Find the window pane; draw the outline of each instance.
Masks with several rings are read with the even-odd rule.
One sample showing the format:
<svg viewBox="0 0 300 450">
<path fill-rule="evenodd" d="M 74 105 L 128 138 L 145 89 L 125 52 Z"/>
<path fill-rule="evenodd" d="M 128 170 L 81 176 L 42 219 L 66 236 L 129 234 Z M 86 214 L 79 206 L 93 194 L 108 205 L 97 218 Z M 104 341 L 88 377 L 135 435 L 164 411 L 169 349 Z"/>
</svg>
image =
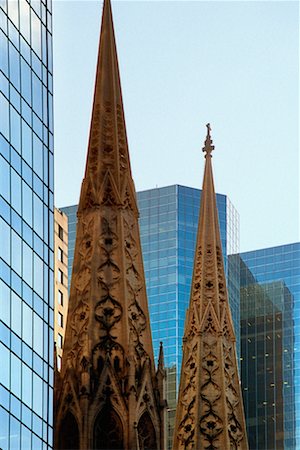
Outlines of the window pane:
<svg viewBox="0 0 300 450">
<path fill-rule="evenodd" d="M 10 290 L 6 284 L 1 280 L 0 281 L 0 320 L 1 320 L 8 326 L 10 326 Z"/>
<path fill-rule="evenodd" d="M 63 316 L 59 311 L 58 316 L 58 325 L 61 327 L 63 327 Z"/>
<path fill-rule="evenodd" d="M 63 279 L 63 273 L 59 268 L 58 271 L 58 280 L 62 285 L 63 283 L 64 280 Z"/>
<path fill-rule="evenodd" d="M 32 45 L 34 50 L 37 54 L 40 58 L 41 56 L 41 23 L 37 15 L 32 11 L 31 12 L 31 31 Z"/>
<path fill-rule="evenodd" d="M 11 357 L 11 389 L 15 396 L 19 397 L 20 399 L 21 395 L 21 376 L 20 378 L 21 370 L 21 362 L 19 358 L 17 358 L 12 352 Z"/>
<path fill-rule="evenodd" d="M 38 174 L 41 179 L 43 178 L 43 147 L 42 143 L 40 139 L 34 135 L 33 140 L 33 167 L 34 171 Z"/>
<path fill-rule="evenodd" d="M 2 195 L 9 203 L 10 199 L 10 170 L 8 162 L 0 155 L 0 175 L 1 173 L 0 180 L 0 195 Z"/>
<path fill-rule="evenodd" d="M 22 399 L 25 404 L 31 408 L 32 400 L 32 372 L 23 362 L 22 365 Z"/>
<path fill-rule="evenodd" d="M 36 353 L 42 356 L 43 350 L 43 322 L 41 318 L 36 314 L 34 312 L 34 349 Z"/>
<path fill-rule="evenodd" d="M 43 263 L 41 259 L 35 254 L 34 255 L 34 289 L 42 298 L 43 294 Z"/>
<path fill-rule="evenodd" d="M 14 24 L 18 29 L 19 23 L 19 16 L 18 5 L 18 1 L 16 0 L 9 0 L 8 3 L 8 15 L 10 19 Z"/>
<path fill-rule="evenodd" d="M 25 1 L 21 1 L 20 4 L 20 28 L 21 32 L 27 41 L 30 42 L 30 8 L 27 2 Z"/>
<path fill-rule="evenodd" d="M 18 90 L 20 90 L 20 55 L 12 44 L 9 44 L 9 70 L 10 80 L 14 85 L 14 87 Z"/>
<path fill-rule="evenodd" d="M 23 217 L 30 226 L 32 226 L 32 191 L 28 185 L 23 181 L 22 182 L 22 190 L 23 196 L 22 209 L 22 213 Z"/>
<path fill-rule="evenodd" d="M 63 347 L 63 338 L 61 334 L 59 332 L 58 337 L 58 347 L 61 348 Z"/>
<path fill-rule="evenodd" d="M 0 234 L 1 238 L 0 253 L 0 257 L 1 257 L 6 261 L 9 266 L 10 264 L 10 229 L 7 223 L 1 218 L 0 219 Z"/>
<path fill-rule="evenodd" d="M 28 103 L 31 104 L 31 71 L 29 66 L 23 58 L 21 58 L 21 93 Z M 20 2 L 23 3 L 27 3 L 25 2 Z"/>
<path fill-rule="evenodd" d="M 59 224 L 58 226 L 58 235 L 61 240 L 63 240 L 63 229 Z"/>
<path fill-rule="evenodd" d="M 11 143 L 18 152 L 21 153 L 21 121 L 20 116 L 17 112 L 13 107 L 10 107 L 10 139 Z"/>
<path fill-rule="evenodd" d="M 21 277 L 21 239 L 12 229 L 12 266 L 13 270 L 19 274 Z"/>
<path fill-rule="evenodd" d="M 13 291 L 12 293 L 12 299 L 11 303 L 12 309 L 11 326 L 13 331 L 18 335 L 21 336 L 21 300 L 19 296 L 17 296 Z"/>
<path fill-rule="evenodd" d="M 20 422 L 17 420 L 12 416 L 10 416 L 10 450 L 20 450 Z"/>
<path fill-rule="evenodd" d="M 20 214 L 21 214 L 21 179 L 19 175 L 12 169 L 11 172 L 11 202 L 14 209 Z"/>
<path fill-rule="evenodd" d="M 31 445 L 31 434 L 28 428 L 27 428 L 23 425 L 22 424 L 21 441 L 21 449 L 27 450 L 32 448 Z"/>
<path fill-rule="evenodd" d="M 23 157 L 29 165 L 30 167 L 32 163 L 32 133 L 31 129 L 23 119 L 22 121 L 22 155 Z"/>
<path fill-rule="evenodd" d="M 58 260 L 62 262 L 63 262 L 63 251 L 59 246 L 58 251 Z"/>
<path fill-rule="evenodd" d="M 58 300 L 59 304 L 63 306 L 63 294 L 59 289 L 58 291 Z"/>
<path fill-rule="evenodd" d="M 34 206 L 33 212 L 34 214 L 34 228 L 37 234 L 42 238 L 43 238 L 43 204 L 42 202 L 36 194 L 33 194 Z"/>
<path fill-rule="evenodd" d="M 10 353 L 8 349 L 1 343 L 0 344 L 0 358 L 1 362 L 0 367 L 0 383 L 2 383 L 8 389 L 10 388 L 9 383 L 9 359 Z"/>
<path fill-rule="evenodd" d="M 23 241 L 23 252 L 22 256 L 23 264 L 22 262 L 23 272 L 23 277 L 27 284 L 32 287 L 32 251 L 28 245 Z"/>
<path fill-rule="evenodd" d="M 5 97 L 0 93 L 0 118 L 1 116 L 0 125 L 0 131 L 9 141 L 9 104 Z"/>
<path fill-rule="evenodd" d="M 0 31 L 0 56 L 1 54 L 0 61 L 0 68 L 8 77 L 8 41 L 1 29 Z M 2 119 L 2 114 L 1 117 Z"/>
<path fill-rule="evenodd" d="M 1 448 L 5 449 L 8 448 L 9 425 L 9 416 L 7 412 L 0 406 L 0 425 L 1 423 L 0 430 L 0 442 Z"/>
<path fill-rule="evenodd" d="M 36 414 L 37 414 L 42 417 L 42 407 L 43 401 L 42 403 L 43 398 L 42 391 L 42 380 L 37 375 L 33 374 L 33 408 Z"/>
<path fill-rule="evenodd" d="M 26 303 L 23 303 L 23 307 L 22 328 L 22 337 L 25 342 L 31 347 L 32 345 L 32 330 L 33 326 L 32 322 L 32 309 L 27 306 Z"/>
<path fill-rule="evenodd" d="M 34 110 L 39 117 L 43 116 L 42 115 L 42 83 L 34 73 L 32 73 L 32 85 L 33 93 L 32 91 L 33 97 L 33 106 Z"/>
</svg>

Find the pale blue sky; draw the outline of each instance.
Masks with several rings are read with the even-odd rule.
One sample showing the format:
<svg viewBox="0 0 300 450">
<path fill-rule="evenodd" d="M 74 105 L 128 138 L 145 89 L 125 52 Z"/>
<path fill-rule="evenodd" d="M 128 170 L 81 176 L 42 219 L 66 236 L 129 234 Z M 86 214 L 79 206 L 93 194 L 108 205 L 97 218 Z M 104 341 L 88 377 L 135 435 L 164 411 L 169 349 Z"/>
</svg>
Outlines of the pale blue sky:
<svg viewBox="0 0 300 450">
<path fill-rule="evenodd" d="M 137 190 L 176 184 L 201 188 L 204 163 L 202 149 L 206 131 L 205 124 L 211 122 L 215 150 L 213 159 L 216 190 L 228 196 L 240 214 L 241 236 L 241 251 L 299 241 L 299 2 L 193 1 L 112 1 L 132 170 Z M 53 1 L 54 50 L 56 206 L 65 206 L 77 203 L 85 165 L 102 7 L 102 1 Z"/>
</svg>

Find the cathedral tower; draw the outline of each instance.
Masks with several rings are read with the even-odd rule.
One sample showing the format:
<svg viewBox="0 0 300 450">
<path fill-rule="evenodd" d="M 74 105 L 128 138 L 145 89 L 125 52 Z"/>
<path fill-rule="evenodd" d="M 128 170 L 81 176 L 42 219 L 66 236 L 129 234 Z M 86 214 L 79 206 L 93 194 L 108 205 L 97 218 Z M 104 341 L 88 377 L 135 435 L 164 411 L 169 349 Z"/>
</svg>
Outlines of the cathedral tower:
<svg viewBox="0 0 300 450">
<path fill-rule="evenodd" d="M 163 390 L 164 380 L 163 356 L 161 350 L 158 371 L 155 370 L 138 224 L 138 213 L 135 189 L 131 173 L 123 106 L 110 0 L 104 0 L 94 99 L 85 175 L 82 185 L 79 205 L 77 230 L 67 323 L 61 373 L 56 373 L 55 394 L 55 449 L 91 449 L 158 450 L 163 448 L 164 406 Z"/>
<path fill-rule="evenodd" d="M 173 450 L 247 450 L 248 448 L 242 398 L 236 357 L 235 338 L 227 294 L 215 192 L 212 172 L 211 153 L 214 148 L 210 134 L 210 128 L 208 123 L 205 145 L 203 149 L 206 158 L 199 221 L 189 308 L 187 312 L 183 345 L 183 356 L 173 444 Z"/>
</svg>

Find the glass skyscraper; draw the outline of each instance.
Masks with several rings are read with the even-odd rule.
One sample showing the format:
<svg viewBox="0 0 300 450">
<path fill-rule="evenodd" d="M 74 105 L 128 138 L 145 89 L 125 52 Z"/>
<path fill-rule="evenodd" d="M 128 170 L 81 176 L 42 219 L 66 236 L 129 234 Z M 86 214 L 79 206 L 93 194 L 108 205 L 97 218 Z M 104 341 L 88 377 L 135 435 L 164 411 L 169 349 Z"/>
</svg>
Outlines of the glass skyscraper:
<svg viewBox="0 0 300 450">
<path fill-rule="evenodd" d="M 189 302 L 192 275 L 200 206 L 201 191 L 196 189 L 178 185 L 154 189 L 137 193 L 140 215 L 140 227 L 149 306 L 154 350 L 156 357 L 159 347 L 159 342 L 163 340 L 167 380 L 168 422 L 168 448 L 172 448 L 172 431 L 174 424 L 176 403 L 182 356 L 182 342 L 186 312 Z M 217 194 L 217 203 L 226 276 L 228 281 L 228 262 L 227 257 L 228 249 L 238 251 L 239 235 L 239 222 L 238 215 L 227 197 L 223 195 Z M 239 341 L 239 290 L 235 289 L 239 284 L 239 280 L 231 279 L 230 284 L 230 303 L 238 343 Z M 233 276 L 239 272 L 232 271 Z"/>
<path fill-rule="evenodd" d="M 0 0 L 0 7 L 0 449 L 5 450 L 43 450 L 52 448 L 53 428 L 53 262 L 53 137 L 52 86 L 52 19 L 51 0 Z"/>
<path fill-rule="evenodd" d="M 160 340 L 164 345 L 164 353 L 167 372 L 168 427 L 168 449 L 172 446 L 171 442 L 182 356 L 182 339 L 184 331 L 185 316 L 189 301 L 190 291 L 199 214 L 201 191 L 196 189 L 177 185 L 166 187 L 137 192 L 140 215 L 140 230 L 149 307 L 154 351 L 157 360 Z M 239 345 L 239 266 L 235 261 L 228 261 L 227 254 L 239 251 L 239 218 L 237 213 L 227 197 L 223 195 L 217 194 L 217 202 L 222 244 L 232 313 L 237 339 Z M 69 268 L 69 281 L 71 276 L 76 230 L 76 217 L 77 205 L 60 209 L 68 216 Z"/>
<path fill-rule="evenodd" d="M 295 243 L 233 255 L 230 259 L 240 260 L 241 298 L 241 375 L 247 427 L 250 450 L 294 450 L 300 448 L 300 301 L 300 243 Z"/>
<path fill-rule="evenodd" d="M 77 213 L 77 205 L 73 205 L 71 206 L 59 208 L 65 214 L 66 214 L 68 221 L 68 263 L 67 261 L 68 267 L 68 288 L 70 293 L 70 289 L 72 270 L 73 262 L 75 246 L 76 235 Z"/>
</svg>

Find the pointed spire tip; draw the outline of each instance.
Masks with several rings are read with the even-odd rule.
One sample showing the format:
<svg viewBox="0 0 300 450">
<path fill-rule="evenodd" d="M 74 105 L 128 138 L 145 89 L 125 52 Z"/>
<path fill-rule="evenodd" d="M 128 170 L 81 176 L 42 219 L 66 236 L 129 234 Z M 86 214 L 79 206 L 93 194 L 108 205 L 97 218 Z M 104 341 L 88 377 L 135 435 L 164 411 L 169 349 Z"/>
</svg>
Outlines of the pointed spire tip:
<svg viewBox="0 0 300 450">
<path fill-rule="evenodd" d="M 205 158 L 208 154 L 209 155 L 211 156 L 211 152 L 213 151 L 215 147 L 211 144 L 213 144 L 213 140 L 211 138 L 211 133 L 210 135 L 211 129 L 210 123 L 207 123 L 206 125 L 207 129 L 207 133 L 206 138 L 204 143 L 203 152 L 206 152 Z"/>
</svg>

